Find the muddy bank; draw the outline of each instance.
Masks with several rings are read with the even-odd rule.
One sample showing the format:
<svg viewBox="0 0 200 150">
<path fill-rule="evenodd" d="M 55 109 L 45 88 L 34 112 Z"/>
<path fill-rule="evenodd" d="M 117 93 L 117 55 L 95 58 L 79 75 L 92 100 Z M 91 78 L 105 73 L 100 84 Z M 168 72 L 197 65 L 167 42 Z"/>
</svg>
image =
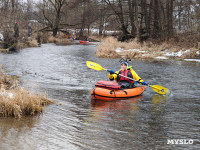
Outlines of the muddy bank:
<svg viewBox="0 0 200 150">
<path fill-rule="evenodd" d="M 104 40 L 103 44 L 99 46 L 96 52 L 96 56 L 98 57 L 109 58 L 116 58 L 127 57 L 137 59 L 156 59 L 154 58 L 163 59 L 177 59 L 181 60 L 186 59 L 200 59 L 200 44 L 198 43 L 194 44 L 194 46 L 190 48 L 189 46 L 181 46 L 181 42 L 176 44 L 172 42 L 163 42 L 159 44 L 155 44 L 149 41 L 150 42 L 145 42 L 141 43 L 136 40 L 134 40 L 127 42 L 120 42 L 116 40 L 116 39 L 112 37 L 109 37 Z"/>
<path fill-rule="evenodd" d="M 42 112 L 43 111 L 45 106 L 55 103 L 54 101 L 47 98 L 47 95 L 40 93 L 37 89 L 33 92 L 25 88 L 18 85 L 18 78 L 17 76 L 13 76 L 5 75 L 2 70 L 0 65 L 0 117 L 11 117 L 20 118 L 23 116 L 31 115 L 31 116 Z"/>
</svg>

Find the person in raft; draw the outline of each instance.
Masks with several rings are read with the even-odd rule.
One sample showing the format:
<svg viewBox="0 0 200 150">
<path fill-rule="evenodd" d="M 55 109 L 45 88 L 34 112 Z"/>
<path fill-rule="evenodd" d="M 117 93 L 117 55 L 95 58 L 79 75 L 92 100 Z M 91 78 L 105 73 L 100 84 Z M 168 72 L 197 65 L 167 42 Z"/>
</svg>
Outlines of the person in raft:
<svg viewBox="0 0 200 150">
<path fill-rule="evenodd" d="M 128 66 L 128 62 L 123 60 L 122 62 L 121 60 L 121 70 L 115 72 L 112 70 L 110 70 L 109 77 L 110 80 L 116 80 L 119 84 L 122 89 L 131 88 L 135 87 L 134 82 L 135 81 L 126 78 L 119 75 L 120 74 L 124 76 L 126 76 L 130 78 L 132 78 L 138 81 L 139 81 L 139 83 L 143 85 L 147 85 L 147 83 L 142 80 L 132 68 L 131 65 L 129 68 Z"/>
<path fill-rule="evenodd" d="M 84 39 L 84 41 L 87 41 L 87 36 L 85 36 Z"/>
</svg>

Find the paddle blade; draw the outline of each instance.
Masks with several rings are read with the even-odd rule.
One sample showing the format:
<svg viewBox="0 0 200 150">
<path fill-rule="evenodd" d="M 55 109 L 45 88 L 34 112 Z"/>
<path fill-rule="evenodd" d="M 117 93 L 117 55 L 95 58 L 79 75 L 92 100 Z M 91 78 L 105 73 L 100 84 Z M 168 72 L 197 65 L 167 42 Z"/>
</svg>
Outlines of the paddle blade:
<svg viewBox="0 0 200 150">
<path fill-rule="evenodd" d="M 86 65 L 90 68 L 98 71 L 103 70 L 107 70 L 105 69 L 100 65 L 96 63 L 90 61 L 86 61 Z"/>
<path fill-rule="evenodd" d="M 153 90 L 158 93 L 163 95 L 167 94 L 168 89 L 159 85 L 150 85 L 150 88 L 151 86 Z"/>
</svg>

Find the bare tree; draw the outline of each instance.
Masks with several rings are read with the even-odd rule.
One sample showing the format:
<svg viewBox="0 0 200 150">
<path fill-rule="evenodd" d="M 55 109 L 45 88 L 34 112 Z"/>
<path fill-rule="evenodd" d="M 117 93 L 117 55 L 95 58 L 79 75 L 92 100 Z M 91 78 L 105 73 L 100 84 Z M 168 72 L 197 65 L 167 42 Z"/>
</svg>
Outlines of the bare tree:
<svg viewBox="0 0 200 150">
<path fill-rule="evenodd" d="M 107 4 L 107 6 L 108 4 L 113 11 L 115 16 L 116 15 L 117 16 L 121 25 L 121 29 L 123 33 L 123 35 L 125 35 L 129 34 L 128 29 L 127 31 L 128 24 L 125 23 L 124 15 L 123 4 L 122 0 L 118 0 L 110 2 L 112 1 L 110 0 L 105 0 L 105 1 Z"/>
<path fill-rule="evenodd" d="M 56 36 L 58 31 L 59 31 L 59 27 L 61 22 L 62 16 L 62 9 L 66 4 L 66 0 L 43 0 L 43 2 L 37 5 L 37 8 L 41 11 L 37 14 L 34 15 L 37 15 L 38 19 L 39 22 L 45 25 L 45 29 L 49 29 L 49 30 L 53 31 L 53 36 Z"/>
</svg>

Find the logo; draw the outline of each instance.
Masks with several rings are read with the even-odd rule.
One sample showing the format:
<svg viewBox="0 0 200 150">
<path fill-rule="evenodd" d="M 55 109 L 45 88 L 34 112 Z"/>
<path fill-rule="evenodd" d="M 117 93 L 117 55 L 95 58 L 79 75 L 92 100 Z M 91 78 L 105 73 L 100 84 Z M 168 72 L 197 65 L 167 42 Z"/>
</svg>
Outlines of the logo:
<svg viewBox="0 0 200 150">
<path fill-rule="evenodd" d="M 167 144 L 193 144 L 194 141 L 191 139 L 167 139 Z"/>
</svg>

